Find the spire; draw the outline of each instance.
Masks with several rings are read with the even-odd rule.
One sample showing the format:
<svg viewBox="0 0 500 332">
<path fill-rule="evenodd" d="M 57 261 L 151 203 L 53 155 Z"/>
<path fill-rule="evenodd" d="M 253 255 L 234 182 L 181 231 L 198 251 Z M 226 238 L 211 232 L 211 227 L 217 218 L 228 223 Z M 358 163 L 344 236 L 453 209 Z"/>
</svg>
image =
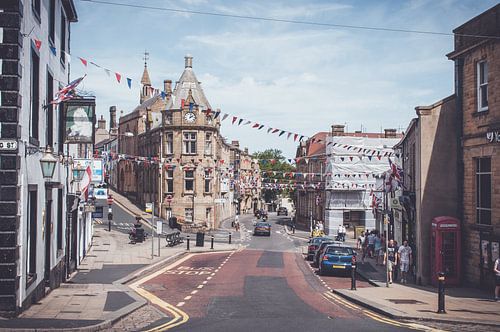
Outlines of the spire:
<svg viewBox="0 0 500 332">
<path fill-rule="evenodd" d="M 149 75 L 147 67 L 147 61 L 149 58 L 149 53 L 145 50 L 143 60 L 144 58 L 144 69 L 143 74 L 141 80 L 142 88 L 140 96 L 140 102 L 141 104 L 151 96 L 150 89 L 151 85 L 151 81 Z"/>
</svg>

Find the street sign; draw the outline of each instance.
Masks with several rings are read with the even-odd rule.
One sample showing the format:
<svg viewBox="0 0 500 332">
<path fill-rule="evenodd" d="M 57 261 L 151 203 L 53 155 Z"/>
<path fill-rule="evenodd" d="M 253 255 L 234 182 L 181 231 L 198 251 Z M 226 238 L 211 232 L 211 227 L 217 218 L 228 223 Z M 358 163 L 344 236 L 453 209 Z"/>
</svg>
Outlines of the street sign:
<svg viewBox="0 0 500 332">
<path fill-rule="evenodd" d="M 107 199 L 107 203 L 108 205 L 112 205 L 113 203 L 113 199 L 111 195 L 109 195 Z"/>
<path fill-rule="evenodd" d="M 152 213 L 152 203 L 146 203 L 145 206 L 145 212 L 148 213 Z"/>
<path fill-rule="evenodd" d="M 172 195 L 167 195 L 166 197 L 166 201 L 167 203 L 171 203 L 173 199 Z"/>
<path fill-rule="evenodd" d="M 218 204 L 222 204 L 226 202 L 226 199 L 224 198 L 217 198 L 219 199 L 214 199 L 214 203 Z"/>
<path fill-rule="evenodd" d="M 158 222 L 157 220 L 157 225 L 156 230 L 157 234 L 161 234 L 162 232 L 163 221 L 159 220 Z"/>
<path fill-rule="evenodd" d="M 7 140 L 3 139 L 1 140 L 0 141 L 0 150 L 3 151 L 13 151 L 17 150 L 17 141 L 15 140 Z"/>
</svg>

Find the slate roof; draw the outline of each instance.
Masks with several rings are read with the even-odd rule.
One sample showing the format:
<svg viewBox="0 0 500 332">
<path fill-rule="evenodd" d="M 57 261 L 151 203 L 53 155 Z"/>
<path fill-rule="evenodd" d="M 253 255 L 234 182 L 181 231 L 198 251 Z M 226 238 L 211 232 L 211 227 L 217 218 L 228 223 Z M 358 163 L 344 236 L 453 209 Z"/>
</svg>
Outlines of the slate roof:
<svg viewBox="0 0 500 332">
<path fill-rule="evenodd" d="M 173 93 L 173 104 L 171 109 L 181 109 L 181 99 L 187 100 L 190 88 L 191 90 L 195 105 L 197 105 L 200 110 L 212 109 L 204 93 L 200 83 L 197 79 L 192 67 L 186 66 L 180 78 L 176 83 Z"/>
</svg>

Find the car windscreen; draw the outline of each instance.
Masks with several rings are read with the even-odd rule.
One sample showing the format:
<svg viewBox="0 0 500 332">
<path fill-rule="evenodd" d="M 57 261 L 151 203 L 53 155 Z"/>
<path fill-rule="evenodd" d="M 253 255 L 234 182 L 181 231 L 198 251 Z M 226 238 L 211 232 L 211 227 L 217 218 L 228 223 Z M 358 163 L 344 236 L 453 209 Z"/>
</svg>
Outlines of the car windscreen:
<svg viewBox="0 0 500 332">
<path fill-rule="evenodd" d="M 335 255 L 340 256 L 353 255 L 353 251 L 351 248 L 343 247 L 328 247 L 326 251 L 326 254 Z"/>
<path fill-rule="evenodd" d="M 270 227 L 270 224 L 266 223 L 258 223 L 257 222 L 256 227 Z"/>
</svg>

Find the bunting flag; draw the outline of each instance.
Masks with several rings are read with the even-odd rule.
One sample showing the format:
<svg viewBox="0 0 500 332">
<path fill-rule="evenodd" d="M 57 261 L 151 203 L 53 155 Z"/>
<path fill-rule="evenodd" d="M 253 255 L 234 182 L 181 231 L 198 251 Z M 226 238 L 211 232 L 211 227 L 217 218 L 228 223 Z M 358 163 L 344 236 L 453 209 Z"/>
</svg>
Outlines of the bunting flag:
<svg viewBox="0 0 500 332">
<path fill-rule="evenodd" d="M 272 135 L 273 134 L 279 131 L 279 129 L 275 129 L 272 131 Z"/>
<path fill-rule="evenodd" d="M 218 108 L 214 115 L 214 119 L 217 119 L 219 116 L 221 112 Z"/>
<path fill-rule="evenodd" d="M 226 113 L 223 115 L 223 117 L 221 121 L 223 121 L 230 115 Z"/>
<path fill-rule="evenodd" d="M 234 115 L 232 118 L 232 122 L 233 126 L 234 124 L 237 119 L 236 115 L 235 117 Z"/>
<path fill-rule="evenodd" d="M 119 84 L 121 80 L 121 74 L 120 74 L 116 72 L 115 73 L 116 78 L 118 82 Z"/>
<path fill-rule="evenodd" d="M 185 99 L 181 99 L 181 109 L 184 109 L 185 103 Z"/>
<path fill-rule="evenodd" d="M 104 68 L 104 70 L 109 78 L 111 71 L 108 69 Z"/>
<path fill-rule="evenodd" d="M 35 38 L 34 40 L 35 46 L 37 49 L 38 50 L 40 50 L 42 42 L 40 42 L 42 41 Z"/>
<path fill-rule="evenodd" d="M 87 67 L 87 60 L 84 59 L 80 57 L 79 58 L 82 64 L 86 67 Z"/>
<path fill-rule="evenodd" d="M 256 123 L 251 127 L 254 128 L 258 128 L 260 125 L 257 123 Z"/>
<path fill-rule="evenodd" d="M 241 125 L 241 124 L 243 120 L 244 119 L 239 119 L 238 124 L 238 126 Z"/>
<path fill-rule="evenodd" d="M 189 110 L 192 111 L 193 111 L 194 103 L 190 102 L 189 105 Z"/>
<path fill-rule="evenodd" d="M 130 89 L 131 89 L 132 79 L 128 78 L 126 78 L 127 80 L 127 84 L 129 88 Z M 163 92 L 162 98 L 164 98 L 164 94 Z"/>
<path fill-rule="evenodd" d="M 50 46 L 50 49 L 53 55 L 56 56 L 57 55 L 56 48 L 52 46 Z"/>
<path fill-rule="evenodd" d="M 258 129 L 259 130 L 261 130 L 264 126 L 265 125 L 260 125 Z"/>
<path fill-rule="evenodd" d="M 89 60 L 90 64 L 91 64 L 95 66 L 96 67 L 101 68 L 101 66 L 100 66 L 94 62 L 90 61 Z"/>
<path fill-rule="evenodd" d="M 281 131 L 279 135 L 279 137 L 283 135 L 285 132 L 286 131 Z"/>
</svg>

